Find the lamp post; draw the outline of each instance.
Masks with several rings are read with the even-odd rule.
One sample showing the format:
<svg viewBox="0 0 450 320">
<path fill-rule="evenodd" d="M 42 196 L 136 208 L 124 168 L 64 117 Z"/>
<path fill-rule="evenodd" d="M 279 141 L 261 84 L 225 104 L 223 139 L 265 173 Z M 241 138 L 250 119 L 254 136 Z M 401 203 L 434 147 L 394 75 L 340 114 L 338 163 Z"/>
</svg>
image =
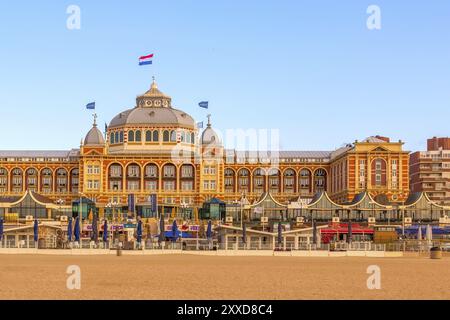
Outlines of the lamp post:
<svg viewBox="0 0 450 320">
<path fill-rule="evenodd" d="M 62 207 L 61 209 L 62 205 L 66 202 L 64 200 L 60 198 L 61 199 L 56 200 L 56 203 L 59 207 L 59 212 L 61 216 L 62 214 Z"/>
<path fill-rule="evenodd" d="M 243 204 L 245 196 L 245 193 L 243 192 L 241 193 L 240 206 L 241 224 L 241 228 L 243 228 Z"/>
</svg>

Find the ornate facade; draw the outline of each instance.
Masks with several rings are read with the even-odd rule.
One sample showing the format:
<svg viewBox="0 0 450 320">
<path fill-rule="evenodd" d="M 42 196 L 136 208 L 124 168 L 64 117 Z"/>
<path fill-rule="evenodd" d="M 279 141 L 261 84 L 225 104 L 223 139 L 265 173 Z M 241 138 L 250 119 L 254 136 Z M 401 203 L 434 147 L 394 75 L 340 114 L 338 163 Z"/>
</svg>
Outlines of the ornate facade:
<svg viewBox="0 0 450 320">
<path fill-rule="evenodd" d="M 101 214 L 113 203 L 126 208 L 129 194 L 134 194 L 137 211 L 146 216 L 154 214 L 150 211 L 149 194 L 157 194 L 159 209 L 168 212 L 182 208 L 200 207 L 202 203 L 212 198 L 217 198 L 229 203 L 235 203 L 244 197 L 252 203 L 267 191 L 278 201 L 286 204 L 291 200 L 299 197 L 311 199 L 317 192 L 326 191 L 334 201 L 344 203 L 353 199 L 355 195 L 367 190 L 373 196 L 384 194 L 390 201 L 401 202 L 407 198 L 409 191 L 408 177 L 409 171 L 409 154 L 402 149 L 403 142 L 392 142 L 387 138 L 377 136 L 358 141 L 334 151 L 281 151 L 275 155 L 268 152 L 255 153 L 225 150 L 209 119 L 206 129 L 200 132 L 191 116 L 172 106 L 171 98 L 160 91 L 154 81 L 150 89 L 136 98 L 136 107 L 121 112 L 111 120 L 105 136 L 97 127 L 95 122 L 78 149 L 67 151 L 0 151 L 0 198 L 21 197 L 29 190 L 67 206 L 80 197 L 86 197 L 95 202 Z"/>
</svg>

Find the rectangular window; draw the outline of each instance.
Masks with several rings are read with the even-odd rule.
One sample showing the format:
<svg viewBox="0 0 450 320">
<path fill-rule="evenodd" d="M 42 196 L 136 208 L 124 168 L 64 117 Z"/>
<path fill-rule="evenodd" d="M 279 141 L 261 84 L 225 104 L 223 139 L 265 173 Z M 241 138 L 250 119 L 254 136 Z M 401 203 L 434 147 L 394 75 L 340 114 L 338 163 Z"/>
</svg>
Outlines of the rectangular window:
<svg viewBox="0 0 450 320">
<path fill-rule="evenodd" d="M 175 167 L 171 166 L 165 166 L 164 169 L 164 177 L 175 177 Z"/>
<path fill-rule="evenodd" d="M 146 175 L 147 177 L 151 177 L 156 178 L 157 176 L 157 167 L 155 166 L 147 166 L 145 170 L 146 171 Z"/>
<path fill-rule="evenodd" d="M 157 181 L 146 181 L 145 184 L 145 189 L 148 190 L 157 190 Z"/>
<path fill-rule="evenodd" d="M 190 166 L 183 166 L 182 169 L 182 173 L 181 171 L 182 177 L 183 178 L 192 178 L 193 176 L 193 168 Z"/>
<path fill-rule="evenodd" d="M 121 182 L 119 181 L 110 181 L 110 190 L 115 191 L 120 191 L 121 189 Z"/>
<path fill-rule="evenodd" d="M 193 190 L 193 182 L 191 181 L 182 181 L 181 186 L 182 191 L 189 191 Z"/>
<path fill-rule="evenodd" d="M 165 191 L 170 191 L 175 190 L 175 181 L 164 181 L 164 185 L 163 186 Z"/>
<path fill-rule="evenodd" d="M 139 184 L 140 184 L 139 181 L 128 181 L 127 184 L 127 190 L 131 191 L 135 191 L 140 189 Z"/>
<path fill-rule="evenodd" d="M 95 189 L 95 190 L 99 189 L 100 185 L 100 184 L 99 180 L 88 180 L 88 189 Z"/>
</svg>

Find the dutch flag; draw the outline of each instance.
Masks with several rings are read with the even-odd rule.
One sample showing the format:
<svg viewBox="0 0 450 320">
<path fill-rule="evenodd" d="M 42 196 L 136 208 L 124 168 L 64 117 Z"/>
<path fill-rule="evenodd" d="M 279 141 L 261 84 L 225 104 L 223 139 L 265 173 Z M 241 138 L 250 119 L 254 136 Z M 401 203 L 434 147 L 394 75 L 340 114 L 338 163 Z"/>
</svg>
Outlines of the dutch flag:
<svg viewBox="0 0 450 320">
<path fill-rule="evenodd" d="M 151 55 L 141 56 L 139 59 L 139 64 L 140 66 L 145 65 L 153 64 L 152 63 L 153 54 L 149 54 Z"/>
</svg>

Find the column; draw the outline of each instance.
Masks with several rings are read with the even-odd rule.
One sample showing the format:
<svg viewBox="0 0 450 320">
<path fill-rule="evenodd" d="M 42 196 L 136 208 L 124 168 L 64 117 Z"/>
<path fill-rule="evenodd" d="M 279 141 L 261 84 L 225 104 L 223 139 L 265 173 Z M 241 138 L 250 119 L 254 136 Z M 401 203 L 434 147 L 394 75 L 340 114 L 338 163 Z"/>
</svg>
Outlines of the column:
<svg viewBox="0 0 450 320">
<path fill-rule="evenodd" d="M 298 242 L 299 238 L 296 234 L 295 239 L 294 249 L 297 250 L 298 250 Z"/>
<path fill-rule="evenodd" d="M 103 220 L 105 216 L 105 209 L 104 207 L 100 207 L 99 210 L 99 220 Z"/>
<path fill-rule="evenodd" d="M 287 237 L 285 236 L 283 236 L 283 249 L 286 250 L 287 242 Z"/>
<path fill-rule="evenodd" d="M 262 237 L 259 237 L 259 250 L 263 249 L 262 248 Z"/>
<path fill-rule="evenodd" d="M 49 208 L 45 209 L 47 210 L 47 219 L 51 220 L 52 216 L 51 217 L 52 213 L 52 210 Z"/>
</svg>

